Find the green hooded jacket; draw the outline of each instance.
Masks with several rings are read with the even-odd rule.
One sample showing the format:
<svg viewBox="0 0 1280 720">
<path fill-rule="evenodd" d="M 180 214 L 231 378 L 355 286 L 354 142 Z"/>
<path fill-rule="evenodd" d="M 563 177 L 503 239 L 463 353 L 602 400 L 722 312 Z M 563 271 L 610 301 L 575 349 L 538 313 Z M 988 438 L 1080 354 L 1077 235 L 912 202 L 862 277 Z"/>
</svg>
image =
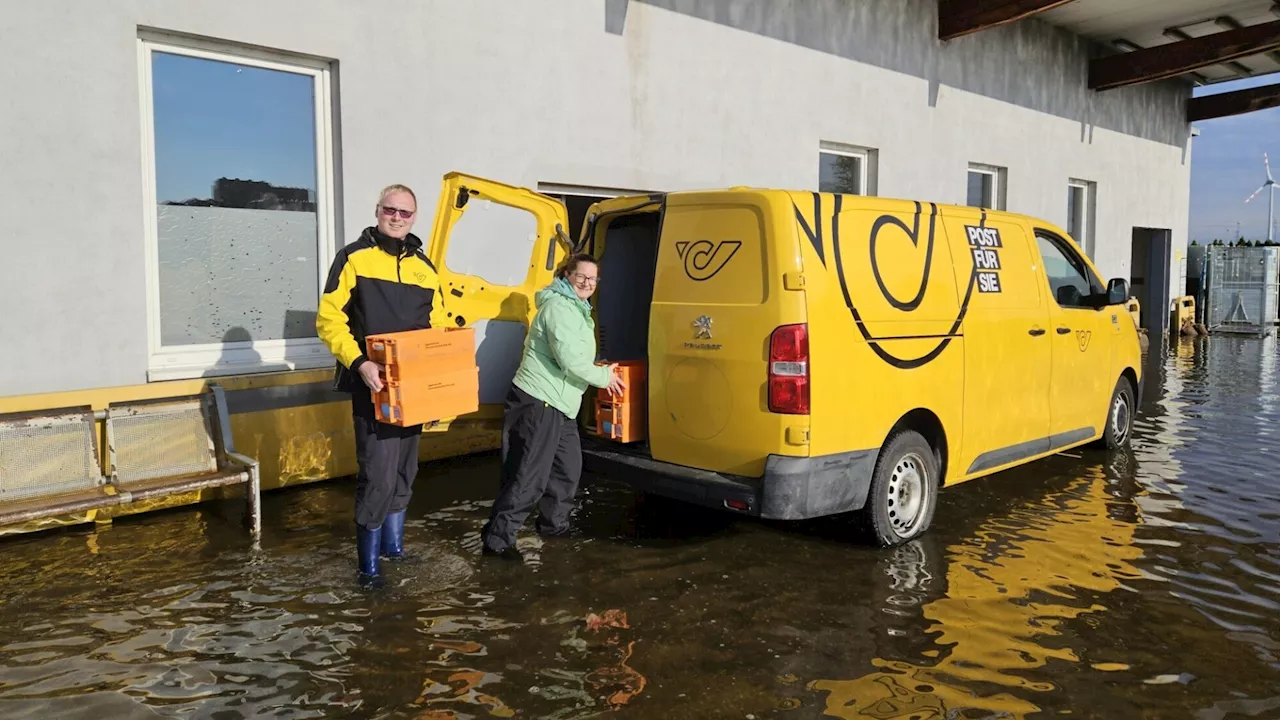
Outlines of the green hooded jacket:
<svg viewBox="0 0 1280 720">
<path fill-rule="evenodd" d="M 607 388 L 611 378 L 608 368 L 595 365 L 596 345 L 590 304 L 578 298 L 566 279 L 557 278 L 554 282 L 536 294 L 537 312 L 525 340 L 521 363 L 514 377 L 514 384 L 527 393 L 559 410 L 571 419 L 577 417 L 583 396 L 588 385 Z"/>
</svg>

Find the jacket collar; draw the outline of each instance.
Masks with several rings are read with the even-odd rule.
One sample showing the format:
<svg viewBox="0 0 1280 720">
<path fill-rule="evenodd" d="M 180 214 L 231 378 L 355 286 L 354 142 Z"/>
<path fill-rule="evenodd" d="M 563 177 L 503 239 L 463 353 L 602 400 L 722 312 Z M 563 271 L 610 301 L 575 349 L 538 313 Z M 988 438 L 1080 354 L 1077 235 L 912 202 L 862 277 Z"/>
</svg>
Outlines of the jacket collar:
<svg viewBox="0 0 1280 720">
<path fill-rule="evenodd" d="M 420 251 L 423 245 L 422 241 L 415 235 L 411 233 L 406 236 L 403 241 L 387 236 L 379 231 L 376 226 L 369 226 L 362 232 L 361 240 L 379 248 L 390 255 L 397 256 L 416 253 Z"/>
</svg>

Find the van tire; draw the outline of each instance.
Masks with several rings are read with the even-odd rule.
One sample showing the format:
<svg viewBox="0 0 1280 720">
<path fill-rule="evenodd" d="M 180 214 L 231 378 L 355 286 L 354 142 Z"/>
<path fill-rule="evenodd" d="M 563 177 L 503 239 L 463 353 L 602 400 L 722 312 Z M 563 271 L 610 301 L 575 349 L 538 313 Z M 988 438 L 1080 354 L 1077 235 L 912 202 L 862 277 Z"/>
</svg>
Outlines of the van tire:
<svg viewBox="0 0 1280 720">
<path fill-rule="evenodd" d="M 1105 423 L 1100 445 L 1108 451 L 1117 451 L 1129 445 L 1131 439 L 1134 419 L 1134 390 L 1128 378 L 1120 377 L 1117 383 L 1108 405 Z"/>
<path fill-rule="evenodd" d="M 903 430 L 892 435 L 882 448 L 874 470 L 866 504 L 861 512 L 862 518 L 874 541 L 881 547 L 890 547 L 902 544 L 924 533 L 931 525 L 937 502 L 939 483 L 938 462 L 932 446 L 918 433 L 911 430 Z M 910 520 L 904 519 L 903 511 L 904 506 L 910 514 Z"/>
</svg>

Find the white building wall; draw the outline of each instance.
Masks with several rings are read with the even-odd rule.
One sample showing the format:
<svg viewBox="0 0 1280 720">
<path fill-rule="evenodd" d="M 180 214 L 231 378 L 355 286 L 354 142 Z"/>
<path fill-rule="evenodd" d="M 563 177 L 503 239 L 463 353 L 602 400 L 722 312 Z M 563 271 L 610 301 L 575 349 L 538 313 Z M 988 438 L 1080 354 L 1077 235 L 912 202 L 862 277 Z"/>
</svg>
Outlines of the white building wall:
<svg viewBox="0 0 1280 720">
<path fill-rule="evenodd" d="M 530 187 L 545 183 L 666 190 L 744 185 L 816 189 L 820 141 L 846 143 L 878 149 L 878 195 L 963 204 L 969 162 L 1008 167 L 1007 208 L 1065 225 L 1068 177 L 1097 182 L 1097 260 L 1104 275 L 1129 277 L 1129 239 L 1135 226 L 1172 229 L 1175 267 L 1186 245 L 1190 164 L 1188 128 L 1182 120 L 1187 89 L 1161 83 L 1099 94 L 1085 89 L 1086 48 L 1081 40 L 1040 22 L 1024 22 L 947 43 L 937 43 L 935 0 L 631 0 L 406 0 L 354 3 L 347 0 L 223 0 L 219 2 L 41 0 L 10 5 L 0 32 L 0 238 L 8 271 L 0 292 L 6 310 L 0 317 L 0 396 L 147 382 L 148 357 L 141 121 L 136 38 L 143 27 L 334 60 L 340 240 L 351 241 L 371 220 L 376 191 L 397 181 L 418 188 L 426 227 L 441 174 L 456 169 Z"/>
</svg>

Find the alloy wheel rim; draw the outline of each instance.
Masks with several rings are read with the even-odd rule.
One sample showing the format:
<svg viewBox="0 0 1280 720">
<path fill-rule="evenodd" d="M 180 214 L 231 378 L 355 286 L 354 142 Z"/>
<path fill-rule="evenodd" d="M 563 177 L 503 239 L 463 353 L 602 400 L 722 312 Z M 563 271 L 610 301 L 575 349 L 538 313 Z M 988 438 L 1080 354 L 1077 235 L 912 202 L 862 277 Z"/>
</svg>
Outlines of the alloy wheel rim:
<svg viewBox="0 0 1280 720">
<path fill-rule="evenodd" d="M 1127 438 L 1129 430 L 1130 416 L 1129 404 L 1125 393 L 1119 393 L 1114 403 L 1112 414 L 1112 432 L 1117 444 L 1123 444 Z"/>
<path fill-rule="evenodd" d="M 908 453 L 897 462 L 890 477 L 888 485 L 888 514 L 889 522 L 895 533 L 901 537 L 907 537 L 917 530 L 925 513 L 929 479 L 923 458 L 915 453 Z"/>
</svg>

